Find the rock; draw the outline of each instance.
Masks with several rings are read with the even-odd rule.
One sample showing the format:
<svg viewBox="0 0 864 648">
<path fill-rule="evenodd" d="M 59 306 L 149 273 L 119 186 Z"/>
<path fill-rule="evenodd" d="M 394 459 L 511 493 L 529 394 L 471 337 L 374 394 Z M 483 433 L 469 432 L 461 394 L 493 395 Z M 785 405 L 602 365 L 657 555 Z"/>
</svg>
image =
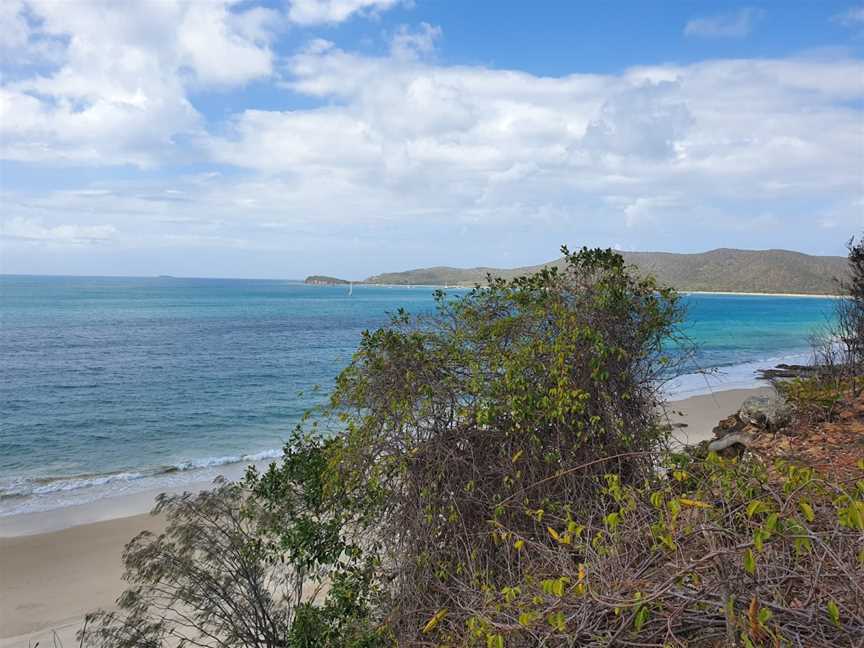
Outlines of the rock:
<svg viewBox="0 0 864 648">
<path fill-rule="evenodd" d="M 715 439 L 707 443 L 706 449 L 728 457 L 739 455 L 747 448 L 756 444 L 765 432 L 774 432 L 783 427 L 791 421 L 791 410 L 785 400 L 778 396 L 754 396 L 746 399 L 736 414 L 721 420 L 713 430 Z"/>
<path fill-rule="evenodd" d="M 791 409 L 784 399 L 778 396 L 752 396 L 745 400 L 738 412 L 737 417 L 741 422 L 770 431 L 775 431 L 787 425 L 791 420 Z"/>
<path fill-rule="evenodd" d="M 819 367 L 806 365 L 799 365 L 779 364 L 774 368 L 757 370 L 758 377 L 764 380 L 773 380 L 795 378 L 804 378 L 816 375 L 820 371 Z"/>
<path fill-rule="evenodd" d="M 742 428 L 744 424 L 740 420 L 737 415 L 734 415 L 721 420 L 713 429 L 712 432 L 714 436 L 719 438 L 734 432 Z"/>
</svg>

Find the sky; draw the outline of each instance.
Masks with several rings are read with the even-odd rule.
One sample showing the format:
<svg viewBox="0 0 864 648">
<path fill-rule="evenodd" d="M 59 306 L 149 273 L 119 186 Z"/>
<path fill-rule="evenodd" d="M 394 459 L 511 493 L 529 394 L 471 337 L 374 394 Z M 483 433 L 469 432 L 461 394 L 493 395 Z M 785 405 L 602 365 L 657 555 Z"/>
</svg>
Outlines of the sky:
<svg viewBox="0 0 864 648">
<path fill-rule="evenodd" d="M 376 273 L 436 265 L 513 267 L 554 259 L 561 244 L 652 251 L 699 252 L 720 247 L 793 249 L 812 254 L 843 254 L 847 238 L 864 230 L 864 5 L 849 1 L 805 0 L 745 3 L 687 0 L 577 2 L 485 0 L 138 0 L 3 0 L 0 4 L 0 273 L 37 274 L 298 278 L 317 273 L 359 279 Z"/>
</svg>

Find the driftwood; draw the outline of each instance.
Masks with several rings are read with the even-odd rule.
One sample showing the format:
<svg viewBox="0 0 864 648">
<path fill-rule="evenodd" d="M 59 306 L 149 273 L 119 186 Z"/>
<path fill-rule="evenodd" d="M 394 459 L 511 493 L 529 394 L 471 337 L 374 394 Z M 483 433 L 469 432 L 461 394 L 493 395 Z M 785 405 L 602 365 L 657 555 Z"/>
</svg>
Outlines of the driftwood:
<svg viewBox="0 0 864 648">
<path fill-rule="evenodd" d="M 749 447 L 753 441 L 753 437 L 751 434 L 744 432 L 733 432 L 711 442 L 708 446 L 708 451 L 719 452 L 735 444 L 740 444 Z"/>
</svg>

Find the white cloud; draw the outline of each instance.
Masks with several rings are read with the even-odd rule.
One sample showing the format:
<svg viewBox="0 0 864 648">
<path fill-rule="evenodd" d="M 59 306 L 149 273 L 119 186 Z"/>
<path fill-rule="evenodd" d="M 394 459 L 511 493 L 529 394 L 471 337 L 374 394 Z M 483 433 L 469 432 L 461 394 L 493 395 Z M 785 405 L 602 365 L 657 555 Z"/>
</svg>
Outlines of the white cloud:
<svg viewBox="0 0 864 648">
<path fill-rule="evenodd" d="M 429 54 L 434 50 L 436 40 L 440 38 L 442 33 L 441 28 L 424 22 L 416 30 L 412 30 L 406 26 L 401 26 L 391 40 L 391 54 L 398 58 L 418 58 Z"/>
<path fill-rule="evenodd" d="M 764 10 L 752 8 L 744 8 L 735 12 L 700 18 L 693 19 L 687 22 L 684 31 L 685 35 L 715 38 L 742 38 L 748 36 L 752 31 L 757 23 L 765 14 Z"/>
<path fill-rule="evenodd" d="M 21 240 L 29 242 L 78 245 L 105 242 L 114 236 L 116 229 L 111 225 L 84 226 L 71 224 L 64 224 L 53 226 L 47 226 L 38 220 L 16 217 L 0 222 L 0 238 Z"/>
<path fill-rule="evenodd" d="M 0 138 L 6 158 L 42 163 L 158 166 L 178 160 L 234 166 L 229 173 L 178 178 L 169 168 L 163 179 L 84 183 L 74 191 L 15 192 L 15 201 L 3 196 L 6 240 L 29 250 L 32 239 L 72 245 L 110 238 L 111 245 L 88 248 L 253 250 L 283 260 L 285 249 L 310 256 L 330 247 L 375 250 L 385 241 L 398 255 L 457 254 L 450 262 L 466 262 L 476 249 L 498 249 L 502 255 L 542 250 L 511 263 L 538 261 L 554 253 L 558 244 L 615 241 L 627 249 L 697 249 L 714 245 L 783 246 L 828 245 L 829 228 L 812 227 L 817 214 L 828 215 L 838 231 L 861 226 L 863 62 L 834 53 L 815 58 L 712 60 L 694 64 L 634 67 L 615 74 L 573 74 L 547 78 L 515 70 L 438 64 L 433 52 L 442 32 L 429 24 L 395 31 L 388 56 L 362 56 L 320 39 L 279 63 L 278 82 L 313 106 L 292 110 L 245 109 L 229 114 L 224 122 L 208 123 L 188 101 L 190 91 L 239 85 L 274 74 L 276 36 L 286 17 L 243 4 L 164 1 L 147 7 L 35 1 L 0 15 L 0 20 L 26 32 L 26 50 L 39 41 L 61 46 L 62 59 L 34 67 L 30 77 L 6 82 L 0 88 Z M 375 9 L 368 5 L 330 3 L 333 17 Z M 398 268 L 402 262 L 391 256 L 369 271 Z M 420 256 L 406 263 L 424 265 Z"/>
<path fill-rule="evenodd" d="M 24 14 L 23 2 L 20 0 L 6 0 L 0 6 L 0 33 L 3 37 L 0 41 L 4 49 L 11 51 L 26 46 L 29 38 L 30 29 Z"/>
<path fill-rule="evenodd" d="M 311 25 L 342 22 L 357 14 L 373 15 L 378 12 L 384 11 L 403 3 L 403 0 L 290 0 L 288 12 L 288 17 L 292 22 L 302 25 Z"/>
<path fill-rule="evenodd" d="M 683 141 L 693 121 L 678 82 L 661 81 L 656 83 L 635 85 L 616 92 L 605 101 L 597 117 L 589 123 L 582 139 L 583 147 L 600 155 L 627 155 L 651 158 L 675 158 L 678 154 L 677 145 Z"/>
<path fill-rule="evenodd" d="M 853 59 L 811 59 L 720 60 L 688 65 L 629 69 L 618 75 L 572 75 L 555 78 L 477 67 L 442 66 L 400 56 L 380 58 L 355 55 L 320 41 L 290 61 L 291 89 L 320 99 L 327 108 L 279 112 L 249 111 L 237 115 L 227 136 L 212 139 L 211 150 L 216 160 L 250 169 L 278 181 L 289 205 L 284 218 L 363 223 L 397 218 L 407 229 L 437 218 L 456 226 L 509 228 L 528 221 L 563 224 L 574 217 L 582 230 L 596 217 L 606 232 L 627 226 L 632 232 L 701 228 L 701 237 L 722 236 L 724 223 L 734 223 L 735 231 L 768 233 L 767 225 L 748 221 L 751 205 L 774 205 L 778 213 L 801 204 L 816 204 L 861 193 L 861 110 L 854 106 L 864 97 L 861 62 Z M 849 209 L 841 222 L 852 223 Z"/>
<path fill-rule="evenodd" d="M 205 85 L 238 85 L 254 79 L 268 76 L 272 71 L 273 55 L 268 46 L 272 33 L 267 28 L 278 26 L 280 18 L 275 11 L 258 8 L 252 9 L 238 15 L 230 13 L 226 5 L 214 10 L 213 5 L 202 3 L 192 3 L 184 14 L 178 36 L 181 61 L 188 64 L 199 81 Z"/>
<path fill-rule="evenodd" d="M 238 85 L 272 74 L 273 59 L 268 40 L 279 19 L 272 10 L 236 8 L 231 0 L 198 1 L 172 0 L 120 4 L 107 1 L 56 2 L 52 0 L 32 0 L 3 6 L 0 23 L 5 38 L 7 28 L 18 44 L 12 62 L 30 64 L 45 52 L 45 43 L 53 43 L 55 60 L 49 68 L 36 67 L 30 77 L 4 82 L 0 90 L 0 154 L 7 159 L 68 163 L 153 165 L 173 152 L 176 137 L 201 135 L 200 117 L 186 97 L 188 88 Z"/>
</svg>

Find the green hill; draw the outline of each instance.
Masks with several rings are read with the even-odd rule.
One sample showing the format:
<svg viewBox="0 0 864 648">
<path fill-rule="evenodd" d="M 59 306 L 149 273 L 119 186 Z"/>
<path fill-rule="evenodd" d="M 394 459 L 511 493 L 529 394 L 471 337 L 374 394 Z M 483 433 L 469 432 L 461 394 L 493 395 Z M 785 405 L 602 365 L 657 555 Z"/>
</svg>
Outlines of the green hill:
<svg viewBox="0 0 864 648">
<path fill-rule="evenodd" d="M 323 275 L 314 275 L 306 277 L 303 283 L 314 285 L 347 285 L 351 282 L 347 280 Z"/>
<path fill-rule="evenodd" d="M 716 249 L 705 253 L 683 254 L 656 252 L 622 252 L 627 262 L 637 267 L 641 272 L 653 274 L 663 284 L 685 291 L 751 292 L 766 293 L 835 294 L 839 291 L 836 279 L 844 277 L 847 270 L 845 257 L 813 256 L 786 250 L 759 250 Z M 367 279 L 365 283 L 408 285 L 455 285 L 468 286 L 484 282 L 487 274 L 508 278 L 536 270 L 540 265 L 510 269 L 480 267 L 464 269 L 448 267 L 435 267 L 376 275 Z M 554 265 L 561 261 L 549 262 Z"/>
</svg>

